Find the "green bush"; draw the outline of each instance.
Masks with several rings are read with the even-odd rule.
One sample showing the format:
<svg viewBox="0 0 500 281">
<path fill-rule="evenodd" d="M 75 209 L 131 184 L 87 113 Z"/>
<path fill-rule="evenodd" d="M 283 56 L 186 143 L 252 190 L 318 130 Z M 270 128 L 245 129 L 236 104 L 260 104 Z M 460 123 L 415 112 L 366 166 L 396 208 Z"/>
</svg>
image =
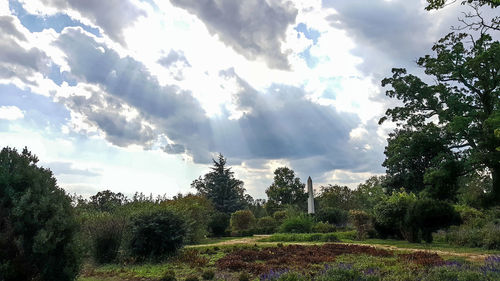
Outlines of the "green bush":
<svg viewBox="0 0 500 281">
<path fill-rule="evenodd" d="M 210 280 L 214 279 L 215 275 L 215 272 L 213 270 L 209 269 L 210 270 L 205 270 L 202 274 L 202 278 L 205 280 Z"/>
<path fill-rule="evenodd" d="M 172 270 L 167 270 L 163 275 L 161 279 L 160 277 L 160 281 L 175 281 L 177 280 L 175 276 L 175 272 Z"/>
<path fill-rule="evenodd" d="M 374 227 L 379 237 L 384 239 L 390 237 L 399 239 L 404 238 L 405 231 L 404 224 L 404 220 L 409 207 L 418 198 L 412 193 L 407 193 L 403 191 L 401 192 L 394 192 L 384 201 L 382 201 L 375 206 L 374 211 L 374 218 L 375 220 Z"/>
<path fill-rule="evenodd" d="M 269 237 L 261 240 L 267 242 L 335 242 L 339 241 L 338 236 L 334 233 L 298 233 L 294 234 L 284 233 L 277 233 Z"/>
<path fill-rule="evenodd" d="M 420 242 L 420 238 L 429 243 L 432 243 L 432 232 L 433 232 L 441 228 L 445 228 L 451 225 L 460 223 L 460 217 L 459 215 L 450 204 L 440 201 L 428 198 L 419 199 L 411 203 L 406 214 L 404 222 L 407 233 L 406 237 L 409 242 Z"/>
<path fill-rule="evenodd" d="M 317 233 L 326 233 L 335 232 L 336 229 L 334 225 L 327 223 L 323 222 L 319 222 L 313 225 L 312 232 Z"/>
<path fill-rule="evenodd" d="M 280 227 L 279 231 L 283 233 L 310 233 L 315 222 L 311 216 L 304 214 L 288 218 L 284 221 Z"/>
<path fill-rule="evenodd" d="M 217 237 L 226 235 L 227 234 L 227 230 L 230 224 L 230 215 L 221 212 L 217 212 L 211 216 L 210 221 L 208 225 L 210 231 L 212 235 Z"/>
<path fill-rule="evenodd" d="M 160 210 L 148 214 L 144 214 L 134 218 L 131 224 L 131 239 L 129 247 L 132 255 L 140 259 L 160 259 L 171 255 L 181 248 L 184 242 L 185 232 L 184 222 L 180 216 L 169 210 Z"/>
<path fill-rule="evenodd" d="M 267 216 L 258 219 L 256 225 L 256 230 L 255 232 L 259 234 L 270 234 L 275 232 L 278 226 L 278 223 L 273 217 Z"/>
<path fill-rule="evenodd" d="M 7 148 L 2 149 L 0 153 L 0 279 L 7 281 L 14 280 L 74 280 L 78 274 L 81 260 L 75 237 L 78 227 L 70 199 L 63 190 L 58 187 L 50 170 L 37 166 L 38 159 L 25 148 L 19 154 L 16 149 Z"/>
<path fill-rule="evenodd" d="M 186 277 L 185 281 L 199 281 L 199 278 L 196 276 L 193 275 L 191 276 Z"/>
<path fill-rule="evenodd" d="M 241 210 L 234 212 L 231 216 L 230 222 L 232 233 L 232 234 L 237 235 L 243 235 L 247 233 L 251 233 L 249 231 L 254 227 L 256 220 L 253 214 L 250 210 Z"/>
<path fill-rule="evenodd" d="M 121 244 L 125 226 L 125 219 L 114 217 L 106 213 L 103 215 L 96 218 L 86 226 L 88 230 L 91 242 L 91 251 L 94 261 L 100 264 L 113 262 L 116 260 Z"/>
<path fill-rule="evenodd" d="M 279 224 L 283 223 L 288 217 L 288 212 L 284 210 L 280 211 L 278 211 L 274 212 L 273 217 Z"/>
<path fill-rule="evenodd" d="M 353 225 L 356 227 L 357 235 L 357 239 L 359 240 L 363 240 L 367 238 L 368 237 L 368 233 L 372 227 L 371 222 L 371 216 L 367 213 L 365 211 L 357 210 L 349 210 L 349 215 Z"/>
<path fill-rule="evenodd" d="M 344 210 L 336 208 L 330 207 L 325 207 L 327 208 L 322 208 L 317 212 L 316 217 L 317 220 L 322 222 L 326 222 L 333 225 L 341 226 L 345 226 L 348 221 L 348 212 Z"/>
<path fill-rule="evenodd" d="M 246 272 L 241 272 L 238 278 L 239 281 L 250 281 L 251 277 L 250 274 L 249 274 Z"/>
</svg>

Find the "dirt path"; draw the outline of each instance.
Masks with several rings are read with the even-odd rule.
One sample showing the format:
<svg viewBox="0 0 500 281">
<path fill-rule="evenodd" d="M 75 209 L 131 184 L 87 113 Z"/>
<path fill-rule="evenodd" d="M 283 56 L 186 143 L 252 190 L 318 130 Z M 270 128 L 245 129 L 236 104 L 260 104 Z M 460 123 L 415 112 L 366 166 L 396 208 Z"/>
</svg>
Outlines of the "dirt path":
<svg viewBox="0 0 500 281">
<path fill-rule="evenodd" d="M 358 245 L 371 246 L 377 248 L 384 249 L 392 251 L 410 251 L 408 252 L 424 251 L 433 252 L 443 256 L 449 256 L 462 257 L 472 261 L 481 261 L 490 256 L 489 254 L 471 253 L 465 253 L 449 251 L 441 250 L 427 249 L 405 248 L 395 246 L 391 245 L 373 244 L 353 243 L 340 243 L 343 244 L 354 244 Z M 279 242 L 260 242 L 258 241 L 271 235 L 256 235 L 252 237 L 246 237 L 210 244 L 206 244 L 187 246 L 190 247 L 223 246 L 234 245 L 275 245 Z M 323 242 L 316 243 L 306 242 L 307 243 L 299 242 L 283 242 L 287 244 L 310 245 L 319 244 L 323 244 Z"/>
</svg>

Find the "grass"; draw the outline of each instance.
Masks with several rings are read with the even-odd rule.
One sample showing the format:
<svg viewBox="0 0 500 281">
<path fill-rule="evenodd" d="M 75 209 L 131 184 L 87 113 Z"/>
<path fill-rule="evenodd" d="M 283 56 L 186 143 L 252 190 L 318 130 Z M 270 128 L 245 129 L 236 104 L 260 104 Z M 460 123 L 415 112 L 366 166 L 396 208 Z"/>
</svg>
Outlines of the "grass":
<svg viewBox="0 0 500 281">
<path fill-rule="evenodd" d="M 281 233 L 273 234 L 272 236 L 258 240 L 260 242 L 335 242 L 340 241 L 338 237 L 335 233 L 315 233 L 299 234 Z"/>
<path fill-rule="evenodd" d="M 234 240 L 242 238 L 240 237 L 208 237 L 203 239 L 198 243 L 192 245 L 207 245 L 214 244 L 222 242 Z"/>
</svg>

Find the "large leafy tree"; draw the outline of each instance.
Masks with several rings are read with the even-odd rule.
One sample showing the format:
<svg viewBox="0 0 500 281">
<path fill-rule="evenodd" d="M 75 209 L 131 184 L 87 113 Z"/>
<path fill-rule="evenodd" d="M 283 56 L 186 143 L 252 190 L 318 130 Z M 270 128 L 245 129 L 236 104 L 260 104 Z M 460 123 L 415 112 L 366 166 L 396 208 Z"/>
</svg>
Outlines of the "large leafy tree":
<svg viewBox="0 0 500 281">
<path fill-rule="evenodd" d="M 307 194 L 305 191 L 305 184 L 301 182 L 299 178 L 295 176 L 295 172 L 287 167 L 279 167 L 274 172 L 274 178 L 273 182 L 266 191 L 268 198 L 268 207 L 273 206 L 269 209 L 276 209 L 284 206 L 285 205 L 295 205 L 304 206 L 306 202 L 307 198 Z"/>
<path fill-rule="evenodd" d="M 387 169 L 388 178 L 385 182 L 386 186 L 391 190 L 397 190 L 403 187 L 407 190 L 413 192 L 419 192 L 424 191 L 432 197 L 442 199 L 453 199 L 457 189 L 457 177 L 461 175 L 463 166 L 448 146 L 448 141 L 443 136 L 442 130 L 434 124 L 430 123 L 417 130 L 411 129 L 400 129 L 391 134 L 388 140 L 388 145 L 384 151 L 387 157 L 383 164 Z"/>
<path fill-rule="evenodd" d="M 467 34 L 461 34 L 450 33 L 433 46 L 436 56 L 427 55 L 418 60 L 418 65 L 424 68 L 427 75 L 426 80 L 434 80 L 434 84 L 428 84 L 418 77 L 407 73 L 405 69 L 393 69 L 393 76 L 382 81 L 383 86 L 393 86 L 385 94 L 390 97 L 399 99 L 404 105 L 387 110 L 386 116 L 381 119 L 380 124 L 389 118 L 400 127 L 416 132 L 424 132 L 430 122 L 435 123 L 435 127 L 439 130 L 440 143 L 453 155 L 453 159 L 459 160 L 463 166 L 462 175 L 473 171 L 482 170 L 491 175 L 492 185 L 490 197 L 493 202 L 500 202 L 500 152 L 496 150 L 500 143 L 500 139 L 495 137 L 495 129 L 500 127 L 500 43 L 494 40 L 487 34 L 481 34 L 480 38 L 475 40 Z M 438 168 L 448 161 L 438 162 L 433 166 Z"/>
<path fill-rule="evenodd" d="M 245 198 L 243 185 L 244 185 L 243 181 L 234 178 L 234 174 L 231 169 L 226 167 L 226 160 L 222 154 L 219 153 L 218 160 L 213 159 L 213 166 L 210 172 L 192 182 L 191 186 L 197 190 L 199 194 L 211 200 L 218 211 L 229 214 L 244 208 L 245 204 Z"/>
</svg>

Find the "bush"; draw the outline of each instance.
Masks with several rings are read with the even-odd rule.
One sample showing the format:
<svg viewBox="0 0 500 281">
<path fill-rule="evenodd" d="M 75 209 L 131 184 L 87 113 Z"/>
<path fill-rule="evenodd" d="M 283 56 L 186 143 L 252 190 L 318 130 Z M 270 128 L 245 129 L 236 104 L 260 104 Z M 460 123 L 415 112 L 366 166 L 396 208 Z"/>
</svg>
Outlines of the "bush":
<svg viewBox="0 0 500 281">
<path fill-rule="evenodd" d="M 445 228 L 449 226 L 460 222 L 460 216 L 454 209 L 452 206 L 445 202 L 427 198 L 423 198 L 413 202 L 408 209 L 404 222 L 407 233 L 406 237 L 409 242 L 418 242 L 422 239 L 430 244 L 433 238 L 431 233 L 441 228 Z"/>
<path fill-rule="evenodd" d="M 7 281 L 12 280 L 74 280 L 79 271 L 81 258 L 74 239 L 78 228 L 77 222 L 72 208 L 70 198 L 57 186 L 56 181 L 50 170 L 37 166 L 38 159 L 25 148 L 19 154 L 16 149 L 2 148 L 0 155 L 0 279 Z"/>
<path fill-rule="evenodd" d="M 452 245 L 468 247 L 474 247 L 498 250 L 500 250 L 500 226 L 493 223 L 490 223 L 482 227 L 473 227 L 469 225 L 462 225 L 459 227 L 451 227 L 446 234 L 446 241 Z"/>
<path fill-rule="evenodd" d="M 193 275 L 191 276 L 186 277 L 185 281 L 199 281 L 199 278 L 196 276 Z"/>
<path fill-rule="evenodd" d="M 248 233 L 250 229 L 254 227 L 256 219 L 255 218 L 253 214 L 250 210 L 241 210 L 234 212 L 231 216 L 230 222 L 232 233 L 232 234 L 236 235 L 240 235 Z"/>
<path fill-rule="evenodd" d="M 357 231 L 357 239 L 359 240 L 363 240 L 367 238 L 368 237 L 368 233 L 372 227 L 371 222 L 371 216 L 367 213 L 365 211 L 357 210 L 350 210 L 349 213 L 350 218 Z"/>
<path fill-rule="evenodd" d="M 278 211 L 274 212 L 273 217 L 279 224 L 283 223 L 288 217 L 288 215 L 287 211 L 281 210 L 283 211 Z"/>
<path fill-rule="evenodd" d="M 328 207 L 320 209 L 317 213 L 316 216 L 317 221 L 326 222 L 333 225 L 341 226 L 345 226 L 348 220 L 348 212 L 344 210 L 336 208 Z"/>
<path fill-rule="evenodd" d="M 326 233 L 335 232 L 336 229 L 335 226 L 328 223 L 323 222 L 319 222 L 315 224 L 312 229 L 312 232 L 317 233 Z"/>
<path fill-rule="evenodd" d="M 384 239 L 389 237 L 401 239 L 401 238 L 405 238 L 403 234 L 405 233 L 404 224 L 404 220 L 410 205 L 417 200 L 416 196 L 412 193 L 400 192 L 394 192 L 390 197 L 376 205 L 374 209 L 374 217 L 375 221 L 374 226 L 380 238 Z"/>
<path fill-rule="evenodd" d="M 241 272 L 238 278 L 239 281 L 250 281 L 251 277 L 247 272 Z"/>
<path fill-rule="evenodd" d="M 212 270 L 205 270 L 202 274 L 202 278 L 205 280 L 210 280 L 214 279 L 215 275 L 215 272 Z"/>
<path fill-rule="evenodd" d="M 131 233 L 130 250 L 132 255 L 140 259 L 159 259 L 174 254 L 177 250 L 181 248 L 184 242 L 185 230 L 184 222 L 180 216 L 169 210 L 161 210 L 148 214 L 144 214 L 134 218 L 131 224 Z"/>
<path fill-rule="evenodd" d="M 274 234 L 271 236 L 260 241 L 271 242 L 335 242 L 339 241 L 338 236 L 334 233 L 324 233 L 300 234 L 296 234 L 281 233 L 277 234 Z"/>
<path fill-rule="evenodd" d="M 106 263 L 110 263 L 116 260 L 122 240 L 125 225 L 125 221 L 123 219 L 110 216 L 109 213 L 96 218 L 91 222 L 87 226 L 91 242 L 91 252 L 95 262 L 101 264 Z"/>
<path fill-rule="evenodd" d="M 208 225 L 210 231 L 212 235 L 217 237 L 226 235 L 228 227 L 229 227 L 230 223 L 230 215 L 220 212 L 213 214 Z"/>
<path fill-rule="evenodd" d="M 288 218 L 284 221 L 280 227 L 280 232 L 285 233 L 310 233 L 315 222 L 314 221 L 312 217 L 308 215 L 303 214 L 298 216 Z"/>
<path fill-rule="evenodd" d="M 270 234 L 275 232 L 277 227 L 278 227 L 278 223 L 277 222 L 273 217 L 267 216 L 268 217 L 263 217 L 257 220 L 256 233 L 263 234 Z"/>
<path fill-rule="evenodd" d="M 163 277 L 159 280 L 162 281 L 175 281 L 177 280 L 175 276 L 175 272 L 172 270 L 167 270 L 163 275 Z"/>
</svg>

